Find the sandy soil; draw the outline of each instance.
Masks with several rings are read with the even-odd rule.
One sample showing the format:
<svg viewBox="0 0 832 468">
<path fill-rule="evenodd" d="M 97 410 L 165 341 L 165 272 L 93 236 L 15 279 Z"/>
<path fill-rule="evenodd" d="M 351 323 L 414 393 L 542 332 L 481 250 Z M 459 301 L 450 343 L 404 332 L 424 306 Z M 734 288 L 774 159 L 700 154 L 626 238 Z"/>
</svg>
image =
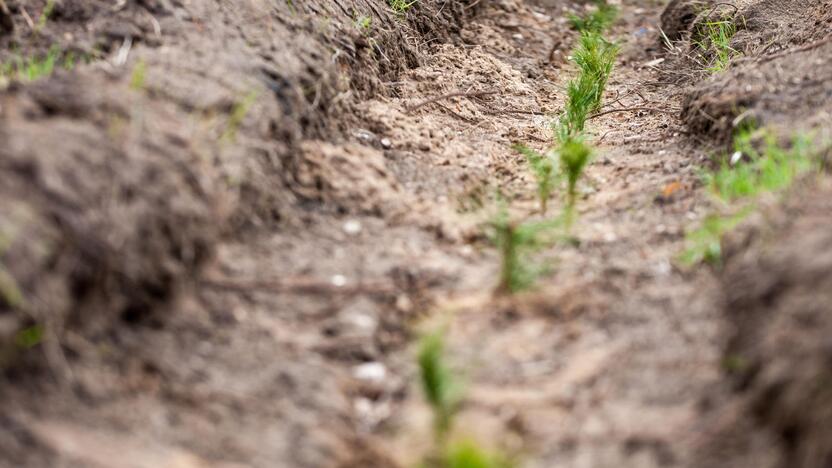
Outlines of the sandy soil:
<svg viewBox="0 0 832 468">
<path fill-rule="evenodd" d="M 59 1 L 43 29 L 37 24 L 45 1 L 0 0 L 0 62 L 60 47 L 86 58 L 79 65 L 34 82 L 4 82 L 0 98 L 0 281 L 10 276 L 25 301 L 0 300 L 0 465 L 12 467 L 412 467 L 431 443 L 429 414 L 417 385 L 413 345 L 421 330 L 445 326 L 453 363 L 469 388 L 456 426 L 460 432 L 517 455 L 526 467 L 788 466 L 825 468 L 832 460 L 829 339 L 829 176 L 804 180 L 785 197 L 775 197 L 726 241 L 724 269 L 680 266 L 684 237 L 714 206 L 699 178 L 742 115 L 783 133 L 813 129 L 822 139 L 832 126 L 832 71 L 829 2 L 823 0 L 737 1 L 729 11 L 746 19 L 732 44 L 742 54 L 726 71 L 710 77 L 690 60 L 692 28 L 711 13 L 686 1 L 625 0 L 610 34 L 622 47 L 601 111 L 588 125 L 598 152 L 581 183 L 574 243 L 557 245 L 541 253 L 554 267 L 532 290 L 510 298 L 493 295 L 500 262 L 483 229 L 495 210 L 498 187 L 511 202 L 513 216 L 535 216 L 534 180 L 512 143 L 545 149 L 573 67 L 566 59 L 576 37 L 565 17 L 588 6 L 562 0 L 422 2 L 398 16 L 383 1 L 241 2 L 233 6 L 207 0 Z M 32 347 L 20 346 L 20 332 L 36 326 L 45 333 Z M 748 367 L 725 366 L 738 355 Z M 674 42 L 666 48 L 660 29 Z"/>
</svg>

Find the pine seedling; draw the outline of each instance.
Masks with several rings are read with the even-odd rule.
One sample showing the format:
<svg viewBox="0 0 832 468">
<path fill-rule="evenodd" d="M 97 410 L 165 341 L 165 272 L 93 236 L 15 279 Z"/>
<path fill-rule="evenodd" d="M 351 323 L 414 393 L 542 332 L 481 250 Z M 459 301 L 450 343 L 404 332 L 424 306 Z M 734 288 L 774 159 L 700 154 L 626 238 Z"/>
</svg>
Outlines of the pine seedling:
<svg viewBox="0 0 832 468">
<path fill-rule="evenodd" d="M 540 207 L 541 214 L 545 215 L 547 211 L 548 202 L 557 178 L 557 160 L 552 157 L 550 153 L 541 154 L 536 151 L 521 144 L 514 144 L 513 149 L 525 157 L 535 177 L 537 186 L 537 191 Z"/>
<path fill-rule="evenodd" d="M 558 238 L 557 230 L 561 225 L 561 219 L 553 219 L 537 221 L 528 221 L 521 223 L 510 220 L 506 207 L 502 205 L 491 224 L 493 232 L 492 238 L 500 253 L 501 263 L 500 280 L 497 287 L 497 293 L 512 294 L 530 288 L 538 278 L 549 270 L 546 265 L 532 260 L 529 255 L 555 242 Z"/>
<path fill-rule="evenodd" d="M 619 46 L 608 41 L 596 33 L 585 32 L 581 34 L 578 47 L 573 51 L 572 59 L 578 67 L 581 74 L 578 80 L 587 81 L 579 89 L 583 92 L 591 94 L 586 98 L 589 102 L 589 112 L 593 112 L 599 109 L 608 78 L 612 71 Z"/>
<path fill-rule="evenodd" d="M 611 25 L 615 20 L 618 14 L 618 9 L 614 6 L 609 4 L 603 0 L 595 1 L 596 6 L 593 11 L 584 16 L 575 15 L 573 14 L 569 15 L 569 21 L 573 28 L 580 32 L 585 32 L 601 33 Z"/>
<path fill-rule="evenodd" d="M 598 33 L 582 33 L 578 46 L 572 54 L 572 59 L 579 68 L 579 76 L 569 81 L 567 85 L 567 96 L 566 105 L 563 112 L 559 117 L 555 137 L 562 142 L 583 132 L 589 114 L 600 109 L 603 94 L 618 51 L 618 46 L 605 40 Z"/>
<path fill-rule="evenodd" d="M 574 212 L 577 199 L 577 184 L 583 174 L 585 168 L 591 158 L 592 152 L 590 147 L 579 137 L 571 137 L 562 142 L 559 148 L 560 158 L 560 162 L 567 184 L 567 199 L 565 211 L 565 223 L 568 230 L 571 227 L 574 216 Z"/>
<path fill-rule="evenodd" d="M 426 399 L 433 413 L 434 423 L 434 435 L 437 443 L 444 443 L 451 428 L 454 415 L 461 399 L 461 385 L 454 379 L 452 371 L 445 364 L 444 350 L 445 351 L 444 337 L 442 332 L 435 332 L 424 337 L 419 346 L 418 359 L 422 388 Z"/>
</svg>

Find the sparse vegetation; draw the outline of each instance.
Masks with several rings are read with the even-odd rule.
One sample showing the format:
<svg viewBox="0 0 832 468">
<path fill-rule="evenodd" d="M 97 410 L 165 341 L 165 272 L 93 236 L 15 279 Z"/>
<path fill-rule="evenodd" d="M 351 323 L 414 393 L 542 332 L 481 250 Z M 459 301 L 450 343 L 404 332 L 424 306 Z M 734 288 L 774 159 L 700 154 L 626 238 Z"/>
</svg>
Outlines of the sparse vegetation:
<svg viewBox="0 0 832 468">
<path fill-rule="evenodd" d="M 528 147 L 521 144 L 517 144 L 513 146 L 515 150 L 525 156 L 528 163 L 536 179 L 538 196 L 541 214 L 545 215 L 547 211 L 548 201 L 557 180 L 558 172 L 557 161 L 550 152 L 542 154 Z"/>
<path fill-rule="evenodd" d="M 146 64 L 143 60 L 139 60 L 133 69 L 131 76 L 130 84 L 130 88 L 135 91 L 143 90 L 145 86 L 146 74 Z"/>
<path fill-rule="evenodd" d="M 361 31 L 365 34 L 369 33 L 372 26 L 372 17 L 367 15 L 362 15 L 356 18 L 354 23 L 356 28 Z"/>
<path fill-rule="evenodd" d="M 434 433 L 439 440 L 444 439 L 450 429 L 453 417 L 461 397 L 461 388 L 459 383 L 455 380 L 451 371 L 444 362 L 444 338 L 442 332 L 436 332 L 425 336 L 422 340 L 418 355 L 418 361 L 422 387 L 425 397 L 433 412 L 434 418 Z"/>
<path fill-rule="evenodd" d="M 44 331 L 42 326 L 36 324 L 19 331 L 16 335 L 15 342 L 17 346 L 23 349 L 28 349 L 42 343 Z"/>
<path fill-rule="evenodd" d="M 608 28 L 615 20 L 619 10 L 613 5 L 608 4 L 606 1 L 600 0 L 595 2 L 595 9 L 587 15 L 583 16 L 572 14 L 568 16 L 569 21 L 573 28 L 580 32 L 589 32 L 599 34 Z"/>
<path fill-rule="evenodd" d="M 397 14 L 401 15 L 407 12 L 412 6 L 418 2 L 418 0 L 387 0 L 390 6 Z"/>
<path fill-rule="evenodd" d="M 730 43 L 737 30 L 737 26 L 733 19 L 729 18 L 726 18 L 714 21 L 707 21 L 697 26 L 696 35 L 699 39 L 694 41 L 700 50 L 700 57 L 703 62 L 704 69 L 712 73 L 718 73 L 726 69 L 732 59 L 740 54 L 738 51 L 731 47 Z"/>
<path fill-rule="evenodd" d="M 546 266 L 531 261 L 528 254 L 554 242 L 553 231 L 565 228 L 567 234 L 574 221 L 577 196 L 577 185 L 592 156 L 592 147 L 585 141 L 584 130 L 585 124 L 591 113 L 599 110 L 606 85 L 613 68 L 618 46 L 602 37 L 601 32 L 613 22 L 617 13 L 616 8 L 600 0 L 595 10 L 584 17 L 571 17 L 572 25 L 581 32 L 578 44 L 570 57 L 579 70 L 578 76 L 568 82 L 566 104 L 555 125 L 553 146 L 545 152 L 537 152 L 522 144 L 515 144 L 514 149 L 525 157 L 536 180 L 540 212 L 545 215 L 551 193 L 557 182 L 562 179 L 566 182 L 564 211 L 562 217 L 551 220 L 516 222 L 510 221 L 506 208 L 502 207 L 492 223 L 494 242 L 500 251 L 501 269 L 498 292 L 513 293 L 529 287 L 539 276 L 547 271 Z"/>
<path fill-rule="evenodd" d="M 80 62 L 88 64 L 92 57 L 84 54 L 77 54 L 71 51 L 64 52 L 56 45 L 49 49 L 45 55 L 41 56 L 33 56 L 25 58 L 19 55 L 16 56 L 9 61 L 0 65 L 0 81 L 5 80 L 16 80 L 24 82 L 32 81 L 49 76 L 59 67 L 71 72 Z"/>
<path fill-rule="evenodd" d="M 565 174 L 567 182 L 567 199 L 565 211 L 565 216 L 567 229 L 571 226 L 574 215 L 574 211 L 577 198 L 577 184 L 583 172 L 591 157 L 592 153 L 590 146 L 586 144 L 580 136 L 576 137 L 570 137 L 561 143 L 559 154 L 560 152 L 561 165 Z"/>
<path fill-rule="evenodd" d="M 704 262 L 713 265 L 718 265 L 721 260 L 721 241 L 724 234 L 732 229 L 744 219 L 749 214 L 750 210 L 745 210 L 733 216 L 722 216 L 715 214 L 708 215 L 699 228 L 686 234 L 686 242 L 688 246 L 679 258 L 684 265 L 692 265 Z"/>
<path fill-rule="evenodd" d="M 599 109 L 608 78 L 612 71 L 618 50 L 618 46 L 608 41 L 598 34 L 590 32 L 583 32 L 581 36 L 577 47 L 572 54 L 572 61 L 579 67 L 579 76 L 569 82 L 567 86 L 567 99 L 565 108 L 558 120 L 557 125 L 556 138 L 562 142 L 583 132 L 586 120 L 591 113 Z"/>
<path fill-rule="evenodd" d="M 548 267 L 545 263 L 533 260 L 530 255 L 553 243 L 559 238 L 558 230 L 562 223 L 559 218 L 536 221 L 515 222 L 510 219 L 506 207 L 502 206 L 492 222 L 492 238 L 500 253 L 501 261 L 500 281 L 497 287 L 497 292 L 508 293 L 514 293 L 530 287 L 537 278 L 548 271 Z"/>
<path fill-rule="evenodd" d="M 236 103 L 233 108 L 230 115 L 221 139 L 233 141 L 236 139 L 237 131 L 257 98 L 258 94 L 256 91 L 251 91 L 243 98 Z"/>
<path fill-rule="evenodd" d="M 797 176 L 819 166 L 816 150 L 811 139 L 804 135 L 794 137 L 789 148 L 781 147 L 773 135 L 765 132 L 762 137 L 762 150 L 757 150 L 752 142 L 751 133 L 745 132 L 736 137 L 734 157 L 740 159 L 733 164 L 729 158 L 724 158 L 717 170 L 705 174 L 704 179 L 713 194 L 726 203 L 740 199 L 752 197 L 764 192 L 778 191 L 788 187 Z"/>
<path fill-rule="evenodd" d="M 423 337 L 417 356 L 423 393 L 434 415 L 433 433 L 435 444 L 433 452 L 425 457 L 420 465 L 423 468 L 511 468 L 513 465 L 508 458 L 497 452 L 490 452 L 480 447 L 476 442 L 466 439 L 460 441 L 452 439 L 450 434 L 454 418 L 462 398 L 462 387 L 445 362 L 445 351 L 444 332 L 436 331 Z"/>
<path fill-rule="evenodd" d="M 41 14 L 38 19 L 37 25 L 35 31 L 39 32 L 45 27 L 54 10 L 55 6 L 55 0 L 47 0 L 46 4 Z"/>
<path fill-rule="evenodd" d="M 688 246 L 679 259 L 684 263 L 690 265 L 702 262 L 718 265 L 721 258 L 721 240 L 723 235 L 732 229 L 753 210 L 754 199 L 763 193 L 778 192 L 788 188 L 799 175 L 821 169 L 820 155 L 824 150 L 817 147 L 811 138 L 805 135 L 796 136 L 788 147 L 781 147 L 774 134 L 764 131 L 754 132 L 746 130 L 739 133 L 735 139 L 735 150 L 733 154 L 724 156 L 718 168 L 703 175 L 703 180 L 716 200 L 720 202 L 722 212 L 712 213 L 704 221 L 700 227 L 686 236 Z M 754 143 L 756 135 L 760 141 L 759 150 Z"/>
</svg>

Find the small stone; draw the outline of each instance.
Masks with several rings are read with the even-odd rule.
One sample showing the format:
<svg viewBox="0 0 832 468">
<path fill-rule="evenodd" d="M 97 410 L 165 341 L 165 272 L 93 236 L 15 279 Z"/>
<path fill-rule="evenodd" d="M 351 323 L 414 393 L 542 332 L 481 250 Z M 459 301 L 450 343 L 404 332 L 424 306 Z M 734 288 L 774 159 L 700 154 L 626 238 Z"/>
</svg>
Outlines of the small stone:
<svg viewBox="0 0 832 468">
<path fill-rule="evenodd" d="M 354 367 L 353 370 L 353 376 L 358 379 L 367 381 L 378 382 L 383 381 L 386 376 L 386 368 L 383 363 L 375 362 L 367 362 Z"/>
<path fill-rule="evenodd" d="M 346 285 L 347 281 L 346 277 L 345 276 L 340 274 L 336 274 L 331 277 L 331 284 L 336 287 L 342 287 Z"/>
<path fill-rule="evenodd" d="M 388 138 L 382 138 L 380 141 L 381 146 L 386 149 L 390 149 L 392 147 L 392 143 L 390 139 Z"/>
<path fill-rule="evenodd" d="M 360 221 L 356 220 L 349 220 L 344 223 L 342 228 L 345 233 L 349 235 L 355 235 L 359 234 L 362 230 L 362 225 Z"/>
<path fill-rule="evenodd" d="M 398 310 L 405 313 L 410 312 L 413 308 L 413 304 L 407 295 L 402 294 L 397 297 L 395 305 Z"/>
</svg>

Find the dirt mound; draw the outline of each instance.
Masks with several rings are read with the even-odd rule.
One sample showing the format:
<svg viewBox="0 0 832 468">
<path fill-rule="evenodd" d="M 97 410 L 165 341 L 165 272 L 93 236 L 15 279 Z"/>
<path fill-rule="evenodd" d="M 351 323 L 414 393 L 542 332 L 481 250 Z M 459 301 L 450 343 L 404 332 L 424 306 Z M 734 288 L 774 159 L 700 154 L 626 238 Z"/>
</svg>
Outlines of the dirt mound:
<svg viewBox="0 0 832 468">
<path fill-rule="evenodd" d="M 829 339 L 832 334 L 832 196 L 832 180 L 827 177 L 818 183 L 807 182 L 796 189 L 782 206 L 771 207 L 747 226 L 726 240 L 725 267 L 722 277 L 724 300 L 723 310 L 733 327 L 724 357 L 724 366 L 728 371 L 733 392 L 713 410 L 724 416 L 718 435 L 706 451 L 709 456 L 730 456 L 732 461 L 724 466 L 828 467 L 832 461 L 832 352 Z M 700 466 L 712 466 L 713 458 Z"/>
<path fill-rule="evenodd" d="M 95 75 L 75 75 L 37 82 L 24 89 L 14 89 L 1 97 L 2 117 L 0 124 L 0 176 L 3 180 L 0 224 L 3 243 L 2 262 L 6 276 L 0 303 L 11 334 L 26 326 L 42 325 L 52 341 L 67 326 L 99 331 L 116 319 L 139 320 L 161 309 L 175 294 L 182 282 L 194 276 L 211 253 L 222 217 L 210 170 L 188 143 L 188 130 L 177 123 L 175 112 L 164 106 L 144 107 L 145 102 L 137 95 L 109 92 L 118 89 Z M 1 341 L 7 347 L 11 346 L 8 336 Z"/>
<path fill-rule="evenodd" d="M 710 21 L 724 20 L 731 21 L 736 29 L 728 45 L 736 54 L 726 70 L 696 84 L 687 91 L 683 102 L 682 117 L 692 132 L 726 140 L 736 126 L 743 122 L 751 122 L 770 127 L 788 127 L 790 131 L 828 127 L 832 98 L 832 38 L 829 34 L 832 17 L 832 4 L 827 0 L 749 1 L 707 4 L 688 1 L 675 1 L 668 6 L 663 15 L 663 29 L 672 33 L 671 39 L 683 39 L 680 48 L 684 56 L 673 63 L 685 63 L 685 76 L 692 80 L 705 74 L 702 65 L 691 57 L 699 52 L 702 25 Z"/>
<path fill-rule="evenodd" d="M 305 141 L 321 137 L 336 141 L 353 137 L 358 120 L 355 105 L 361 97 L 391 92 L 383 83 L 422 60 L 421 42 L 454 38 L 464 17 L 476 10 L 457 2 L 445 6 L 419 3 L 398 15 L 386 3 L 280 2 L 272 6 L 250 1 L 231 9 L 210 2 L 130 1 L 117 4 L 95 0 L 82 2 L 4 1 L 4 26 L 0 41 L 0 62 L 14 71 L 55 54 L 56 66 L 72 70 L 32 84 L 17 83 L 15 73 L 0 78 L 14 83 L 2 96 L 3 170 L 5 174 L 3 220 L 9 244 L 3 253 L 7 272 L 5 309 L 26 299 L 27 309 L 15 306 L 22 318 L 7 327 L 12 336 L 24 325 L 48 321 L 50 333 L 58 333 L 66 323 L 109 322 L 91 316 L 141 318 L 173 298 L 180 282 L 195 277 L 221 232 L 227 235 L 245 227 L 280 223 L 297 225 L 305 210 L 326 210 L 341 201 L 336 211 L 380 212 L 388 191 L 396 191 L 395 183 L 385 179 L 381 153 L 332 143 L 319 148 Z M 379 173 L 382 187 L 351 187 L 356 180 L 371 184 Z"/>
</svg>

